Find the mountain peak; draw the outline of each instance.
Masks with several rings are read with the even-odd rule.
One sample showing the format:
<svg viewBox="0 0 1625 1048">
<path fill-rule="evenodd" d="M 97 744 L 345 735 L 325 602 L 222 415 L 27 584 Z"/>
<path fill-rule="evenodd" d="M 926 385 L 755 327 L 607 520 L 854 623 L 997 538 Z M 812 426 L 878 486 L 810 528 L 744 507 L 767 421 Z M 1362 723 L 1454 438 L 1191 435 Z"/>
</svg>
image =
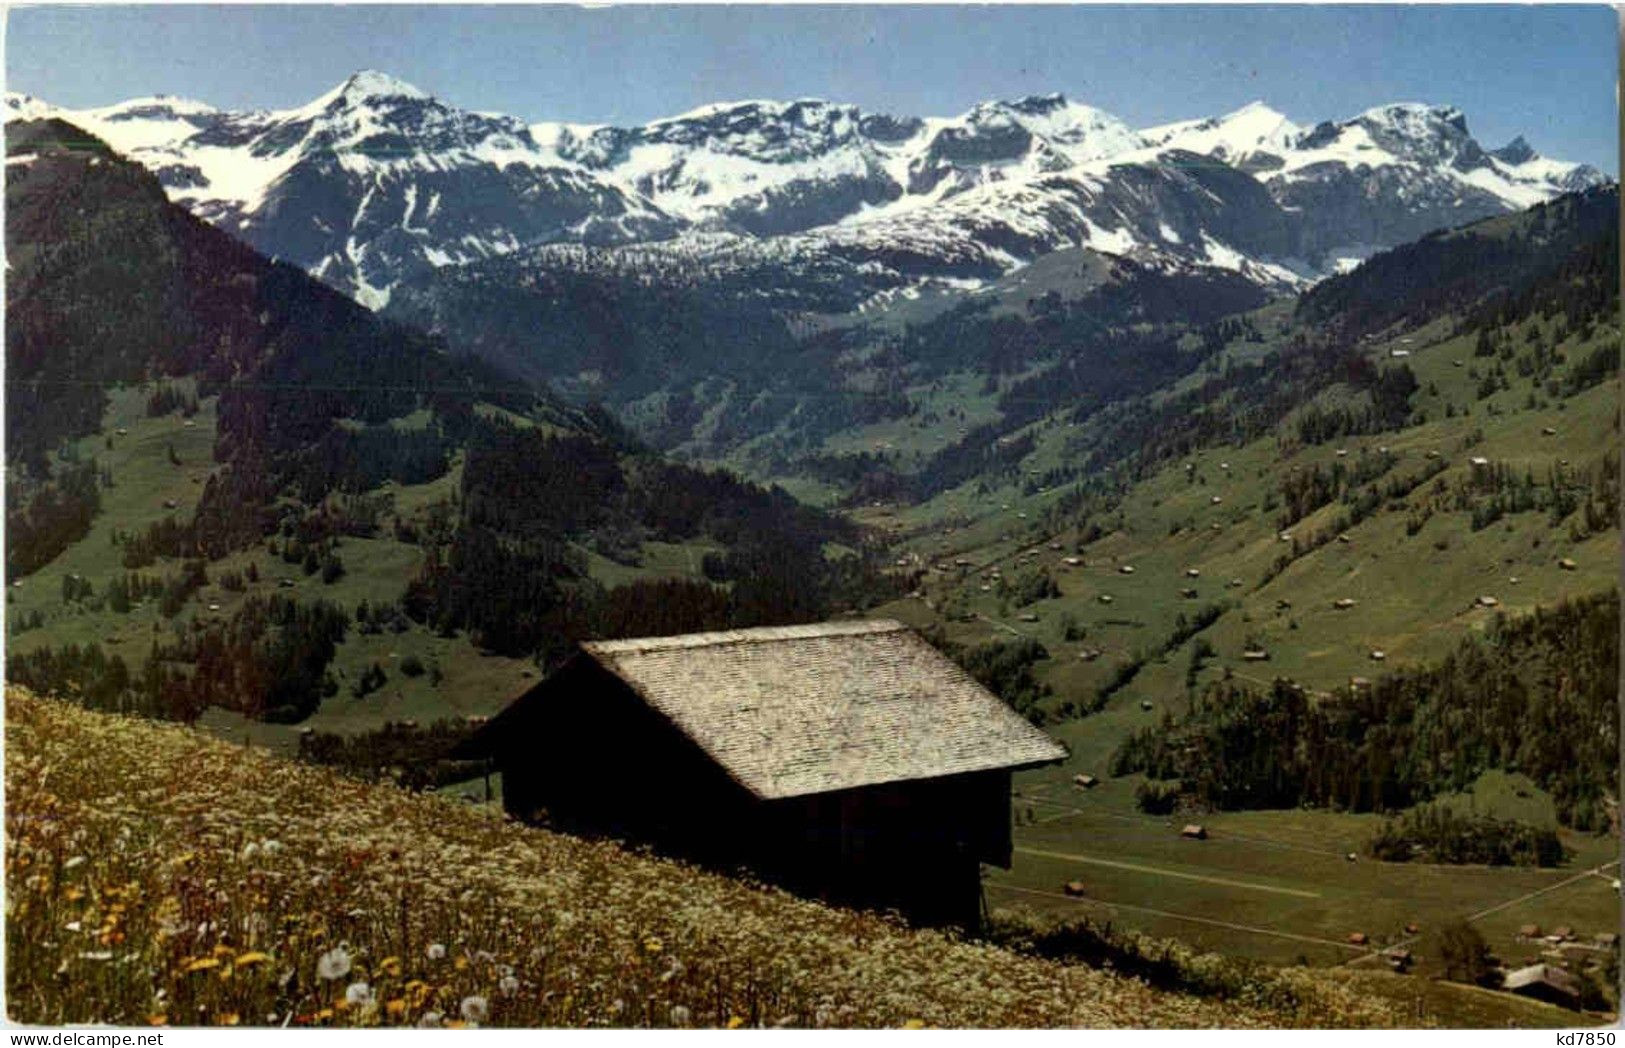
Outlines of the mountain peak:
<svg viewBox="0 0 1625 1048">
<path fill-rule="evenodd" d="M 1221 117 L 1221 121 L 1232 121 L 1243 118 L 1270 118 L 1278 120 L 1286 120 L 1285 115 L 1262 100 L 1255 99 Z"/>
<path fill-rule="evenodd" d="M 1425 127 L 1441 124 L 1447 125 L 1464 134 L 1468 133 L 1465 115 L 1457 106 L 1414 102 L 1399 102 L 1371 108 L 1360 114 L 1351 122 L 1401 129 L 1414 133 Z"/>
<path fill-rule="evenodd" d="M 354 73 L 321 100 L 325 105 L 341 100 L 347 104 L 356 104 L 371 100 L 401 98 L 415 100 L 424 100 L 430 97 L 428 93 L 398 78 L 376 70 L 364 69 Z"/>
<path fill-rule="evenodd" d="M 1059 91 L 1045 94 L 1032 94 L 1002 103 L 1004 107 L 1023 114 L 1046 114 L 1068 106 L 1068 99 Z"/>
<path fill-rule="evenodd" d="M 1498 149 L 1490 151 L 1490 155 L 1509 164 L 1518 165 L 1535 158 L 1539 155 L 1521 134 L 1506 145 Z"/>
</svg>

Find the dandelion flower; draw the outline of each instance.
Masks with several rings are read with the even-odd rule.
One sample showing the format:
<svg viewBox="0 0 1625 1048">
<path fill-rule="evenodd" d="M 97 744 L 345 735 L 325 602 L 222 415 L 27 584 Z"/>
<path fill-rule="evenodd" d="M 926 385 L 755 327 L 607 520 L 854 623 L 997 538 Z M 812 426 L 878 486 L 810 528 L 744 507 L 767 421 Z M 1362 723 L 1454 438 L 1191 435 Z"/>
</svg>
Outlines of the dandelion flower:
<svg viewBox="0 0 1625 1048">
<path fill-rule="evenodd" d="M 444 959 L 447 952 L 445 945 L 441 943 L 430 943 L 427 948 L 426 953 L 429 960 L 436 961 Z"/>
<path fill-rule="evenodd" d="M 352 962 L 348 952 L 343 946 L 339 946 L 321 956 L 318 962 L 317 971 L 321 978 L 328 981 L 335 981 L 348 975 L 352 968 Z"/>
<path fill-rule="evenodd" d="M 359 981 L 350 984 L 346 989 L 345 994 L 346 1003 L 353 1006 L 360 1006 L 373 1002 L 373 991 L 369 984 L 363 981 Z"/>
<path fill-rule="evenodd" d="M 471 995 L 464 998 L 460 1005 L 459 1012 L 464 1020 L 471 1023 L 482 1023 L 486 1021 L 489 1015 L 489 1003 L 486 997 L 478 995 Z"/>
</svg>

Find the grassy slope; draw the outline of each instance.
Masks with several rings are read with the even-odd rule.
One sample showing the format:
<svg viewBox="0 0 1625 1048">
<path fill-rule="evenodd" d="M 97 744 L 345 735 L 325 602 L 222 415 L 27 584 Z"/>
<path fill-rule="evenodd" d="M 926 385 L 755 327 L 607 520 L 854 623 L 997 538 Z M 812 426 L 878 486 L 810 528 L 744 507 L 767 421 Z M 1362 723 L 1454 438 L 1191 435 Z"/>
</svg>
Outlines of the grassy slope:
<svg viewBox="0 0 1625 1048">
<path fill-rule="evenodd" d="M 1025 633 L 1041 640 L 1054 657 L 1035 667 L 1060 701 L 1088 699 L 1116 664 L 1163 643 L 1179 615 L 1221 599 L 1236 605 L 1202 635 L 1217 649 L 1198 681 L 1229 673 L 1263 682 L 1282 674 L 1324 689 L 1392 665 L 1435 660 L 1496 613 L 1471 607 L 1478 596 L 1495 596 L 1510 613 L 1609 588 L 1617 576 L 1618 532 L 1603 532 L 1576 543 L 1541 512 L 1514 516 L 1474 533 L 1467 512 L 1440 512 L 1414 537 L 1405 536 L 1405 511 L 1381 511 L 1261 585 L 1265 572 L 1285 549 L 1264 498 L 1282 471 L 1389 446 L 1400 457 L 1391 475 L 1410 476 L 1436 451 L 1450 464 L 1442 479 L 1452 485 L 1470 470 L 1470 455 L 1531 469 L 1537 477 L 1560 459 L 1590 468 L 1616 443 L 1617 388 L 1611 383 L 1539 409 L 1524 409 L 1531 382 L 1511 374 L 1511 389 L 1478 401 L 1471 342 L 1435 327 L 1372 343 L 1371 355 L 1383 360 L 1403 345 L 1422 388 L 1412 401 L 1431 421 L 1402 431 L 1283 453 L 1274 438 L 1200 453 L 1190 474 L 1177 462 L 1132 489 L 1107 535 L 1083 546 L 1075 529 L 1043 523 L 1055 492 L 1025 494 L 1014 485 L 979 495 L 970 484 L 924 505 L 868 511 L 907 530 L 912 553 L 949 571 L 928 571 L 923 600 L 901 601 L 880 610 L 971 644 Z M 1433 870 L 1344 860 L 1374 828 L 1371 817 L 1322 812 L 1257 812 L 1204 816 L 1215 838 L 1200 844 L 1179 841 L 1169 820 L 1142 815 L 1133 803 L 1138 777 L 1107 781 L 1087 794 L 1068 785 L 1076 772 L 1104 776 L 1110 756 L 1126 733 L 1185 707 L 1191 640 L 1145 667 L 1098 715 L 1048 725 L 1074 752 L 1067 764 L 1019 777 L 1028 801 L 1018 803 L 1021 846 L 1063 854 L 1116 858 L 1155 870 L 1132 871 L 1023 853 L 995 882 L 1006 886 L 1000 899 L 1071 913 L 1080 903 L 1030 894 L 1078 877 L 1090 884 L 1096 910 L 1135 927 L 1282 964 L 1300 955 L 1329 964 L 1358 954 L 1341 945 L 1351 931 L 1391 937 L 1412 920 L 1427 927 L 1497 905 L 1617 858 L 1616 842 L 1564 833 L 1577 858 L 1565 871 Z M 1476 920 L 1503 958 L 1520 960 L 1536 951 L 1512 937 L 1520 923 L 1571 924 L 1587 934 L 1619 924 L 1619 897 L 1608 886 L 1618 867 Z M 1026 608 L 1002 607 L 986 576 L 994 566 L 1013 578 L 1020 553 L 1055 573 L 1064 595 Z M 1476 791 L 1480 808 L 1552 824 L 1549 803 L 1531 786 L 1522 800 L 1493 777 Z M 1023 468 L 1046 468 L 1064 457 L 1067 428 L 1039 422 L 1037 447 Z M 1320 893 L 1312 899 L 1171 876 L 1163 870 Z M 1291 527 L 1300 536 L 1324 528 L 1344 508 L 1336 502 Z M 1258 324 L 1271 342 L 1287 337 L 1290 327 L 1278 307 Z M 1082 640 L 1064 641 L 1060 619 L 1068 612 L 1086 629 Z M 1240 656 L 1250 639 L 1269 649 L 1269 663 L 1249 663 Z M 940 609 L 960 599 L 974 618 L 948 622 Z M 1227 352 L 1253 357 L 1270 346 L 1243 343 Z M 1593 348 L 1573 341 L 1563 347 L 1572 363 Z M 1226 928 L 1188 918 L 1222 919 L 1254 930 Z M 1345 595 L 1360 602 L 1345 612 L 1331 606 Z M 1563 556 L 1578 562 L 1575 572 L 1558 569 Z M 1093 662 L 1079 657 L 1087 648 L 1105 652 Z M 1195 601 L 1178 596 L 1186 585 L 1199 590 Z M 1373 648 L 1387 652 L 1385 665 L 1369 659 Z M 1484 441 L 1465 447 L 1471 434 L 1482 427 Z M 1036 624 L 1019 620 L 1018 611 L 1039 614 Z M 1328 940 L 1304 943 L 1271 932 Z"/>
<path fill-rule="evenodd" d="M 110 580 L 127 572 L 111 536 L 116 529 L 136 534 L 167 515 L 188 520 L 214 463 L 215 402 L 206 397 L 190 427 L 178 414 L 148 419 L 145 409 L 150 386 L 113 389 L 101 433 L 77 442 L 76 453 L 110 469 L 114 486 L 102 490 L 102 508 L 86 537 L 7 592 L 8 647 L 19 654 L 40 646 L 99 643 L 138 670 L 154 641 L 168 642 L 195 617 L 228 617 L 250 596 L 279 592 L 334 601 L 352 613 L 362 601 L 375 605 L 396 602 L 423 559 L 420 547 L 396 541 L 387 522 L 375 538 L 344 538 L 337 547 L 347 573 L 330 585 L 256 546 L 208 564 L 210 583 L 199 590 L 173 620 L 160 616 L 155 599 L 124 614 L 62 602 L 62 577 L 73 573 L 89 580 L 100 597 Z M 415 625 L 404 633 L 364 635 L 352 626 L 331 665 L 342 691 L 300 726 L 256 723 L 215 708 L 204 716 L 203 726 L 232 741 L 252 740 L 285 752 L 294 749 L 301 728 L 345 732 L 373 729 L 386 721 L 493 714 L 533 682 L 539 671 L 531 661 L 483 654 L 462 635 L 447 638 Z M 610 587 L 639 577 L 700 576 L 700 560 L 712 544 L 650 543 L 636 566 L 589 554 L 589 569 L 599 582 Z M 444 477 L 416 486 L 389 485 L 396 516 L 416 518 L 458 490 L 460 461 Z M 353 698 L 349 687 L 375 661 L 389 674 L 384 687 L 363 698 Z M 444 679 L 437 685 L 426 675 L 412 678 L 397 670 L 410 657 L 440 666 Z M 226 572 L 244 573 L 252 562 L 261 578 L 236 594 L 218 584 Z M 179 562 L 164 557 L 140 573 L 162 577 L 179 573 Z M 43 627 L 16 632 L 16 624 L 37 611 L 45 619 Z M 294 581 L 293 589 L 279 589 L 283 577 Z M 181 464 L 170 462 L 171 446 Z"/>
<path fill-rule="evenodd" d="M 12 691 L 6 709 L 8 1008 L 12 1021 L 415 1025 L 429 1012 L 455 1018 L 468 997 L 485 998 L 493 1025 L 643 1025 L 1008 1026 L 1381 1025 L 1411 1021 L 1404 1011 L 1306 972 L 1282 973 L 1305 1004 L 1293 1012 L 1259 1010 L 1150 989 L 1143 983 L 1081 966 L 1063 966 L 809 902 L 596 843 L 522 827 L 481 809 L 350 781 L 176 727 L 88 712 Z M 353 969 L 335 982 L 321 979 L 317 960 L 343 941 Z M 369 982 L 375 1003 L 346 1007 L 342 1002 L 348 981 Z M 280 1001 L 276 980 L 291 971 L 290 991 Z M 436 942 L 448 951 L 437 961 L 426 949 Z"/>
</svg>

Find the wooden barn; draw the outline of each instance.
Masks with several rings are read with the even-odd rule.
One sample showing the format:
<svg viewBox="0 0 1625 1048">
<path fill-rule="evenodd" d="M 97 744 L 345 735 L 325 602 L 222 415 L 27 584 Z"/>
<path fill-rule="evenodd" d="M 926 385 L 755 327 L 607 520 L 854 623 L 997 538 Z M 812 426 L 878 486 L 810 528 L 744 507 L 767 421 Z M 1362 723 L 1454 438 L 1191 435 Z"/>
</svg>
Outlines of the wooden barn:
<svg viewBox="0 0 1625 1048">
<path fill-rule="evenodd" d="M 980 864 L 1009 867 L 1012 852 L 1010 806 L 1011 772 L 1062 760 L 1065 751 L 905 626 L 892 620 L 843 622 L 586 643 L 563 666 L 511 704 L 461 749 L 461 756 L 486 756 L 502 773 L 504 804 L 510 815 L 570 830 L 626 837 L 712 866 L 746 866 L 794 891 L 843 904 L 896 909 L 919 923 L 974 925 L 981 917 Z"/>
<path fill-rule="evenodd" d="M 1582 996 L 1582 985 L 1577 977 L 1555 965 L 1535 964 L 1506 973 L 1502 987 L 1509 992 L 1569 1008 L 1579 1008 Z"/>
</svg>

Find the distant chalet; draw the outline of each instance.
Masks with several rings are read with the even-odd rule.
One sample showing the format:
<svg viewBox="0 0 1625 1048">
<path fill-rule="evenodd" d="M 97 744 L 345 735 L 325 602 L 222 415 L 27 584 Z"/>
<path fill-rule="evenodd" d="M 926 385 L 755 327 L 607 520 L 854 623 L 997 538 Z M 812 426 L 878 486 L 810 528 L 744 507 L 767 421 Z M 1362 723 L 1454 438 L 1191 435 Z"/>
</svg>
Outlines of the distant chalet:
<svg viewBox="0 0 1625 1048">
<path fill-rule="evenodd" d="M 749 867 L 799 892 L 846 904 L 893 908 L 922 923 L 974 924 L 981 914 L 980 863 L 1009 867 L 1011 857 L 1010 792 L 1012 771 L 1061 761 L 1065 751 L 901 623 L 881 619 L 585 643 L 574 657 L 496 716 L 461 752 L 491 758 L 501 771 L 505 808 L 513 816 L 575 830 L 629 837 L 713 865 Z"/>
</svg>

